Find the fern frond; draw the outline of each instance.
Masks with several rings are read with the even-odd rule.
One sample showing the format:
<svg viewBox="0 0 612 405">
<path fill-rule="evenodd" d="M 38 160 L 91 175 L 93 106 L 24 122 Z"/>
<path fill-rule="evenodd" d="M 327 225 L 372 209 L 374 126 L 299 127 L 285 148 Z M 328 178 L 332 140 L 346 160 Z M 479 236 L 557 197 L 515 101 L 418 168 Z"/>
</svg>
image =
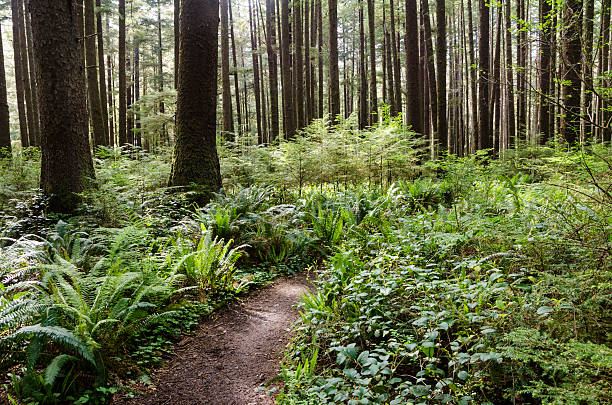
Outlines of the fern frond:
<svg viewBox="0 0 612 405">
<path fill-rule="evenodd" d="M 49 387 L 52 387 L 54 384 L 56 379 L 65 363 L 69 361 L 75 361 L 79 359 L 71 355 L 65 354 L 61 354 L 56 356 L 47 367 L 45 371 L 44 378 L 44 384 Z"/>
</svg>

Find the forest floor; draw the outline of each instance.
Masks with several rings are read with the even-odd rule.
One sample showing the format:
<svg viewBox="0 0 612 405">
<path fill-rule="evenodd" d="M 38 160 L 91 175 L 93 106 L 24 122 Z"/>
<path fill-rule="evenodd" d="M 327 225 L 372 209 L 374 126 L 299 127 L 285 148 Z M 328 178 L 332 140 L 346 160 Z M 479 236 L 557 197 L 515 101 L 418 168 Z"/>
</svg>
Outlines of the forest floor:
<svg viewBox="0 0 612 405">
<path fill-rule="evenodd" d="M 184 405 L 195 404 L 241 405 L 270 404 L 275 403 L 263 387 L 274 377 L 278 375 L 282 352 L 289 341 L 291 325 L 298 319 L 297 304 L 301 297 L 310 287 L 307 276 L 301 274 L 276 281 L 273 285 L 255 292 L 243 300 L 232 304 L 201 324 L 196 333 L 180 342 L 175 354 L 166 365 L 152 376 L 153 384 L 144 390 L 143 394 L 132 399 L 117 397 L 112 404 L 180 404 Z"/>
</svg>

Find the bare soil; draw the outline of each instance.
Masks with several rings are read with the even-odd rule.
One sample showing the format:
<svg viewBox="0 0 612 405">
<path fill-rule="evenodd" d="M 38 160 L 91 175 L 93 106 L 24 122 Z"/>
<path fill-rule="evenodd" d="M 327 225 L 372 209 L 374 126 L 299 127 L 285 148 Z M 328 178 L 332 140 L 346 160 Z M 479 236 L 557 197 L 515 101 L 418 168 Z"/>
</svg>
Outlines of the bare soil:
<svg viewBox="0 0 612 405">
<path fill-rule="evenodd" d="M 278 375 L 281 353 L 289 341 L 291 325 L 299 318 L 296 304 L 309 287 L 306 276 L 299 275 L 279 280 L 269 287 L 259 290 L 240 302 L 232 304 L 201 324 L 196 334 L 180 342 L 175 355 L 166 365 L 152 376 L 153 386 L 140 396 L 133 399 L 115 397 L 114 404 L 128 404 L 159 405 L 163 404 L 182 405 L 198 404 L 245 405 L 274 404 L 273 400 L 262 388 L 269 380 Z"/>
</svg>

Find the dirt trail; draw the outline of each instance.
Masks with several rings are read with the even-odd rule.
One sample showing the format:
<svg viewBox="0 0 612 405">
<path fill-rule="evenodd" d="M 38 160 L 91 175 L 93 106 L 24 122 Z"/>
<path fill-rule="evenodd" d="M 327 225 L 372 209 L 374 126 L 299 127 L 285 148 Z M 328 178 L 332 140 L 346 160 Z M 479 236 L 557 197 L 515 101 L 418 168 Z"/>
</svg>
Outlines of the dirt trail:
<svg viewBox="0 0 612 405">
<path fill-rule="evenodd" d="M 296 305 L 302 294 L 308 290 L 308 283 L 305 276 L 299 275 L 278 280 L 271 286 L 254 293 L 242 301 L 233 304 L 202 324 L 196 334 L 182 342 L 175 355 L 166 366 L 153 375 L 154 389 L 132 400 L 116 399 L 115 404 L 156 404 L 188 405 L 192 404 L 245 405 L 274 404 L 273 400 L 259 388 L 267 381 L 277 375 L 282 351 L 288 342 L 290 325 L 299 317 Z"/>
</svg>

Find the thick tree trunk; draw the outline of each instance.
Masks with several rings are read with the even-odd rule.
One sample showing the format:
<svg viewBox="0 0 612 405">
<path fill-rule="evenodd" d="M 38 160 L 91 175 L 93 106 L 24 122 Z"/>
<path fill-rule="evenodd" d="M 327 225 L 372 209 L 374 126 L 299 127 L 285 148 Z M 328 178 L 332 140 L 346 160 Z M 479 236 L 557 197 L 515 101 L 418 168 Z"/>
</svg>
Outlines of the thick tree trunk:
<svg viewBox="0 0 612 405">
<path fill-rule="evenodd" d="M 338 48 L 338 33 L 337 0 L 328 0 L 329 10 L 329 80 L 330 102 L 330 112 L 332 123 L 337 123 L 337 118 L 340 114 L 340 98 L 339 75 Z"/>
<path fill-rule="evenodd" d="M 102 26 L 102 17 L 101 12 L 99 9 L 96 16 L 97 40 L 98 65 L 99 79 L 100 100 L 101 104 L 104 127 L 105 141 L 104 145 L 110 145 L 110 134 L 109 119 L 108 102 L 106 84 L 104 61 L 104 44 Z M 96 0 L 96 8 L 101 8 L 101 0 Z"/>
<path fill-rule="evenodd" d="M 489 105 L 488 106 L 490 70 L 489 43 L 490 39 L 490 26 L 489 19 L 490 17 L 488 4 L 486 0 L 479 0 L 480 21 L 479 56 L 479 92 L 478 97 L 479 101 L 478 122 L 478 141 L 479 149 L 489 149 L 493 147 L 493 141 L 491 131 Z"/>
<path fill-rule="evenodd" d="M 127 130 L 126 87 L 126 72 L 125 68 L 126 64 L 126 52 L 125 45 L 126 39 L 125 16 L 125 0 L 119 0 L 119 15 L 118 62 L 118 80 L 119 84 L 118 95 L 118 138 L 119 146 L 124 146 L 127 142 Z"/>
<path fill-rule="evenodd" d="M 170 180 L 170 186 L 187 186 L 196 184 L 204 202 L 210 198 L 210 193 L 218 191 L 221 187 L 220 167 L 216 147 L 216 122 L 217 82 L 219 5 L 218 0 L 182 0 L 180 18 L 180 57 L 177 102 L 176 136 Z"/>
<path fill-rule="evenodd" d="M 228 2 L 231 0 L 220 0 L 221 20 L 221 32 L 220 36 L 221 44 L 221 73 L 222 95 L 222 115 L 223 119 L 222 124 L 222 129 L 226 138 L 232 141 L 233 137 L 234 127 L 232 108 L 230 82 L 230 74 L 229 43 Z"/>
<path fill-rule="evenodd" d="M 94 7 L 94 0 L 85 0 L 85 48 L 87 83 L 88 96 L 90 109 L 90 115 L 93 131 L 93 142 L 95 146 L 106 145 L 106 138 L 104 130 L 104 122 L 100 98 L 97 65 L 95 14 Z"/>
<path fill-rule="evenodd" d="M 9 110 L 7 94 L 7 88 L 4 61 L 4 54 L 2 37 L 2 33 L 0 29 L 0 158 L 5 157 L 11 157 L 10 117 L 9 116 Z"/>
<path fill-rule="evenodd" d="M 417 7 L 416 0 L 405 0 L 406 16 L 406 32 L 405 36 L 406 70 L 406 122 L 416 133 L 423 134 L 422 113 L 422 98 L 419 79 L 420 75 L 420 59 L 418 43 L 419 39 L 418 34 L 418 28 Z"/>
<path fill-rule="evenodd" d="M 62 0 L 38 0 L 31 3 L 31 11 L 34 51 L 39 87 L 41 127 L 41 188 L 51 196 L 50 207 L 51 211 L 68 212 L 74 209 L 79 200 L 78 194 L 84 190 L 94 176 L 94 172 L 87 131 L 87 112 L 85 88 L 85 74 L 81 54 L 82 48 L 76 39 L 83 34 L 77 30 L 75 21 L 79 13 L 76 9 L 78 2 L 69 2 Z"/>
</svg>

